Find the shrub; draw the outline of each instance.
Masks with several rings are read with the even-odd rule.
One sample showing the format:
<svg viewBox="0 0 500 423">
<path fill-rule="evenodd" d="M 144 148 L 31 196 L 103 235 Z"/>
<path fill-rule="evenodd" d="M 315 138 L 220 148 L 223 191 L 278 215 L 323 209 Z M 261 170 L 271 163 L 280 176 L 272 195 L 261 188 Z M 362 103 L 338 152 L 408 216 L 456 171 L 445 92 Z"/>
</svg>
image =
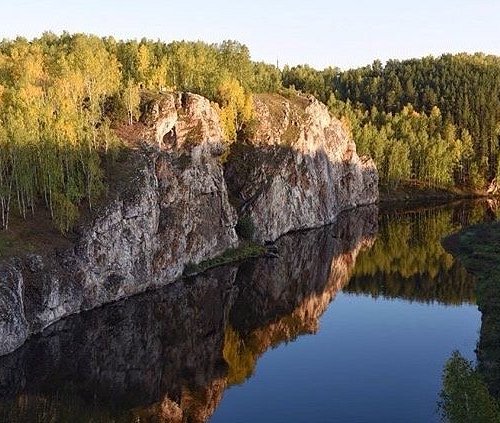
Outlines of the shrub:
<svg viewBox="0 0 500 423">
<path fill-rule="evenodd" d="M 237 233 L 239 237 L 249 240 L 253 240 L 255 232 L 255 226 L 253 221 L 250 216 L 246 215 L 241 217 L 240 218 L 235 228 Z"/>
</svg>

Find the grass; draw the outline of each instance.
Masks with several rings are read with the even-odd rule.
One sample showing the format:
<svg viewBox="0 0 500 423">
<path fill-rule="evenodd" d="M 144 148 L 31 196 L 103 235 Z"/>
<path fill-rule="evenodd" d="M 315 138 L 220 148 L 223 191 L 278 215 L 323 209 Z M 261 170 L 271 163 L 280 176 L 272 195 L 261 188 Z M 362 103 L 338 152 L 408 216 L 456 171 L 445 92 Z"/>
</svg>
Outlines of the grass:
<svg viewBox="0 0 500 423">
<path fill-rule="evenodd" d="M 5 259 L 10 257 L 21 256 L 30 253 L 37 253 L 45 255 L 58 248 L 64 249 L 69 247 L 72 242 L 72 234 L 62 235 L 54 226 L 47 211 L 41 208 L 34 216 L 30 216 L 25 220 L 20 217 L 15 213 L 11 216 L 8 230 L 0 230 L 0 259 Z"/>
<path fill-rule="evenodd" d="M 246 259 L 260 257 L 267 251 L 265 247 L 254 243 L 246 242 L 241 247 L 227 249 L 225 252 L 218 256 L 208 260 L 203 261 L 197 264 L 192 263 L 188 263 L 184 270 L 184 276 L 191 276 L 205 271 L 212 268 L 241 261 Z"/>
</svg>

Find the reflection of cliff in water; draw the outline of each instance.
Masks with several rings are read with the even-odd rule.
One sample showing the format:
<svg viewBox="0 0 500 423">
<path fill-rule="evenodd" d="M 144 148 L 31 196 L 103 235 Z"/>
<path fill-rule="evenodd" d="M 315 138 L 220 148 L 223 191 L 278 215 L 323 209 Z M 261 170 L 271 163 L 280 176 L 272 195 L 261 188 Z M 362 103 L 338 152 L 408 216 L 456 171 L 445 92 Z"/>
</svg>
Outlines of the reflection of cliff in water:
<svg viewBox="0 0 500 423">
<path fill-rule="evenodd" d="M 21 421 L 141 421 L 204 422 L 212 415 L 228 384 L 239 383 L 251 375 L 257 358 L 270 347 L 293 339 L 303 333 L 315 333 L 319 318 L 335 295 L 347 282 L 360 249 L 371 244 L 377 225 L 376 208 L 365 208 L 341 215 L 336 225 L 316 230 L 284 236 L 277 242 L 280 258 L 263 258 L 237 266 L 218 268 L 197 277 L 174 284 L 162 290 L 137 296 L 103 308 L 68 318 L 50 327 L 12 354 L 0 358 L 0 421 Z"/>
<path fill-rule="evenodd" d="M 427 303 L 432 302 L 454 305 L 465 303 L 475 303 L 475 280 L 458 261 L 445 251 L 441 244 L 442 238 L 458 230 L 463 226 L 490 219 L 486 203 L 466 203 L 450 207 L 415 210 L 399 213 L 383 214 L 380 219 L 379 232 L 373 247 L 359 255 L 350 283 L 343 290 L 347 292 L 370 295 L 374 297 L 396 298 Z"/>
<path fill-rule="evenodd" d="M 232 283 L 236 272 L 236 268 L 224 268 L 200 277 L 188 285 L 178 283 L 168 289 L 138 296 L 104 308 L 66 319 L 53 326 L 12 354 L 0 359 L 0 378 L 1 396 L 15 398 L 16 404 L 13 415 L 0 421 L 16 421 L 15 416 L 19 415 L 19 421 L 38 421 L 33 418 L 24 417 L 26 413 L 44 413 L 49 416 L 57 416 L 54 421 L 107 421 L 112 415 L 156 401 L 166 394 L 174 400 L 181 401 L 188 386 L 206 387 L 225 375 L 226 367 L 219 353 L 224 337 L 223 333 L 230 303 L 235 292 Z M 81 406 L 75 409 L 74 403 Z"/>
<path fill-rule="evenodd" d="M 224 352 L 225 358 L 229 365 L 229 383 L 241 383 L 252 374 L 257 358 L 269 348 L 296 339 L 299 335 L 315 333 L 318 329 L 319 319 L 336 294 L 348 282 L 359 251 L 372 245 L 377 228 L 377 219 L 376 212 L 373 208 L 365 209 L 342 215 L 336 228 L 314 230 L 293 236 L 280 238 L 278 247 L 285 260 L 263 260 L 241 266 L 238 273 L 237 284 L 240 292 L 231 311 Z"/>
</svg>

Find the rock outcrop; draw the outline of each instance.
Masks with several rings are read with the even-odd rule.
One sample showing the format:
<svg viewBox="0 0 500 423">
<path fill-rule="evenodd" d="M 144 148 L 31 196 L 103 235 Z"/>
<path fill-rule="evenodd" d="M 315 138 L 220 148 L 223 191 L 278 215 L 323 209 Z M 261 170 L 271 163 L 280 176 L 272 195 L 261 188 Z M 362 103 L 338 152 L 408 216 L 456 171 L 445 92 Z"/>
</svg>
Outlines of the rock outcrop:
<svg viewBox="0 0 500 423">
<path fill-rule="evenodd" d="M 362 205 L 371 204 L 378 200 L 378 174 L 373 161 L 365 157 L 361 158 L 356 154 L 356 147 L 339 120 L 331 117 L 325 105 L 310 96 L 291 95 L 287 97 L 266 94 L 255 97 L 255 128 L 250 129 L 244 142 L 234 144 L 225 170 L 231 197 L 241 215 L 250 217 L 256 229 L 256 238 L 261 241 L 275 240 L 284 233 L 294 230 L 316 227 L 333 222 L 341 211 Z"/>
<path fill-rule="evenodd" d="M 217 111 L 206 98 L 192 94 L 165 95 L 151 102 L 142 127 L 143 146 L 137 151 L 132 151 L 123 166 L 123 177 L 95 218 L 90 223 L 78 228 L 79 236 L 73 248 L 44 255 L 33 255 L 0 263 L 0 354 L 8 353 L 24 342 L 29 334 L 38 332 L 63 317 L 142 292 L 151 287 L 163 285 L 180 277 L 186 264 L 211 258 L 236 245 L 238 241 L 235 231 L 236 214 L 229 202 L 219 156 L 223 150 L 221 131 Z"/>
<path fill-rule="evenodd" d="M 0 268 L 0 341 L 0 355 L 5 354 L 14 350 L 22 344 L 28 335 L 28 325 L 24 313 L 22 275 L 13 265 L 9 267 Z"/>
<path fill-rule="evenodd" d="M 217 107 L 201 96 L 184 93 L 156 95 L 145 102 L 143 116 L 134 129 L 135 140 L 126 160 L 116 165 L 117 171 L 111 177 L 111 188 L 105 203 L 90 221 L 80 227 L 74 245 L 66 250 L 5 260 L 0 263 L 0 355 L 14 350 L 30 335 L 66 316 L 103 305 L 171 282 L 180 277 L 186 265 L 213 258 L 239 243 L 235 228 L 239 219 L 248 215 L 255 225 L 257 241 L 273 240 L 290 231 L 314 227 L 333 222 L 341 210 L 377 201 L 377 174 L 372 162 L 358 157 L 353 144 L 338 121 L 330 117 L 325 106 L 310 97 L 257 96 L 255 101 L 257 127 L 245 142 L 235 142 L 228 158 L 220 159 L 228 145 L 224 142 Z"/>
</svg>

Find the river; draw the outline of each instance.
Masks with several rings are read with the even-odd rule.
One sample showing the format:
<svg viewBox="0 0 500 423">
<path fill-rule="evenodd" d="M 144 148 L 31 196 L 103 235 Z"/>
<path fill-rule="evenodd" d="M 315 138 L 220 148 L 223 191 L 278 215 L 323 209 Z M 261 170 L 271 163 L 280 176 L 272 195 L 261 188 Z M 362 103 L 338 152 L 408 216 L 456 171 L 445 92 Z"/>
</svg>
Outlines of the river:
<svg viewBox="0 0 500 423">
<path fill-rule="evenodd" d="M 222 267 L 155 291 L 59 321 L 8 356 L 0 357 L 0 420 L 12 422 L 109 422 L 333 422 L 431 422 L 440 420 L 437 408 L 443 365 L 454 349 L 473 361 L 482 317 L 475 305 L 475 281 L 440 245 L 441 238 L 469 224 L 494 218 L 484 203 L 462 203 L 456 205 L 379 213 L 373 206 L 344 213 L 333 226 L 283 236 L 277 243 L 279 258 L 265 257 L 238 265 Z"/>
</svg>

